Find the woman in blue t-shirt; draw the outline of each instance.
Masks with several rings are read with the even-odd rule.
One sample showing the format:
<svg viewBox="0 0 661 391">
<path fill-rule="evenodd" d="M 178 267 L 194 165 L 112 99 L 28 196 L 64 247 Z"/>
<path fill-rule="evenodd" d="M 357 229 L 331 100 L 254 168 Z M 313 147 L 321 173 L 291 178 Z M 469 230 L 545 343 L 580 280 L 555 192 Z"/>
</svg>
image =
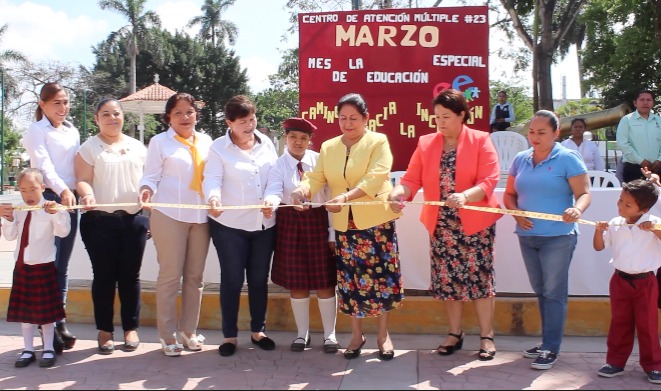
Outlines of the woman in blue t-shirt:
<svg viewBox="0 0 661 391">
<path fill-rule="evenodd" d="M 571 260 L 577 242 L 578 228 L 577 221 L 591 202 L 590 185 L 586 167 L 579 153 L 562 146 L 556 141 L 559 135 L 559 120 L 553 112 L 541 110 L 534 115 L 529 127 L 528 138 L 531 148 L 516 155 L 510 167 L 508 180 L 503 201 L 507 209 L 562 215 L 562 221 L 546 220 L 515 216 L 516 224 L 515 232 L 518 236 L 522 255 L 532 288 L 538 300 L 542 326 L 542 344 L 523 352 L 523 356 L 536 359 L 530 366 L 535 369 L 550 369 L 555 362 L 561 346 L 567 309 L 568 289 L 568 273 Z"/>
</svg>

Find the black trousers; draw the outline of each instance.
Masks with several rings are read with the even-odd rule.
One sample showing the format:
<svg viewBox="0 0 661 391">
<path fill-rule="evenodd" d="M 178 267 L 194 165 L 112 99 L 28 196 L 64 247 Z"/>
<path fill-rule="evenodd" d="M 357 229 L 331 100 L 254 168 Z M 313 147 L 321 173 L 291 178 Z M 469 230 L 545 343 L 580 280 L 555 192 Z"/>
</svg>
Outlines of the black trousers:
<svg viewBox="0 0 661 391">
<path fill-rule="evenodd" d="M 96 326 L 98 330 L 113 332 L 114 328 L 113 324 L 115 291 L 117 289 L 120 298 L 122 327 L 125 332 L 139 327 L 140 301 L 140 272 L 149 226 L 148 218 L 139 214 L 119 216 L 113 215 L 101 215 L 91 211 L 82 214 L 80 221 L 80 229 L 81 237 L 91 260 L 93 271 L 92 294 Z"/>
</svg>

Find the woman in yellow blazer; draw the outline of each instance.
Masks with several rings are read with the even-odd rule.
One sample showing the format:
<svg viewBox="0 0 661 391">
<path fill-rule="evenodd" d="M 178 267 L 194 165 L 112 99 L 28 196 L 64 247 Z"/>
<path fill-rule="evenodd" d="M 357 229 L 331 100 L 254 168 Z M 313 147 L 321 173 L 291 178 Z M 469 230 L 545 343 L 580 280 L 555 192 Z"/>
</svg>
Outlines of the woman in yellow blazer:
<svg viewBox="0 0 661 391">
<path fill-rule="evenodd" d="M 448 89 L 441 92 L 433 101 L 437 132 L 419 138 L 418 145 L 411 158 L 406 172 L 389 196 L 393 210 L 399 212 L 401 208 L 398 202 L 403 199 L 411 199 L 420 188 L 424 188 L 424 201 L 445 201 L 447 208 L 424 204 L 420 218 L 430 234 L 431 260 L 431 291 L 435 298 L 444 300 L 449 324 L 449 334 L 436 351 L 441 355 L 449 355 L 462 348 L 464 336 L 462 325 L 463 303 L 473 300 L 480 331 L 480 348 L 478 358 L 484 361 L 493 359 L 496 353 L 493 337 L 493 322 L 495 289 L 493 260 L 494 256 L 495 222 L 503 215 L 460 208 L 466 204 L 487 207 L 499 207 L 498 202 L 493 192 L 498 181 L 500 172 L 497 153 L 488 133 L 467 127 L 465 123 L 469 116 L 469 109 L 463 94 L 458 90 Z"/>
<path fill-rule="evenodd" d="M 341 312 L 352 317 L 352 338 L 344 353 L 347 360 L 358 357 L 366 340 L 362 331 L 361 319 L 367 317 L 380 317 L 377 338 L 379 357 L 383 360 L 391 360 L 394 356 L 393 345 L 387 330 L 387 312 L 400 307 L 403 293 L 394 220 L 402 214 L 391 211 L 387 204 L 346 206 L 333 204 L 350 202 L 385 201 L 392 188 L 389 176 L 393 158 L 386 135 L 369 131 L 366 127 L 369 117 L 366 103 L 361 95 L 353 93 L 343 96 L 337 105 L 341 135 L 327 141 L 322 144 L 317 164 L 312 172 L 307 172 L 305 178 L 291 196 L 292 204 L 300 204 L 328 184 L 332 199 L 326 203 L 326 209 L 331 213 L 336 236 L 338 305 Z"/>
</svg>

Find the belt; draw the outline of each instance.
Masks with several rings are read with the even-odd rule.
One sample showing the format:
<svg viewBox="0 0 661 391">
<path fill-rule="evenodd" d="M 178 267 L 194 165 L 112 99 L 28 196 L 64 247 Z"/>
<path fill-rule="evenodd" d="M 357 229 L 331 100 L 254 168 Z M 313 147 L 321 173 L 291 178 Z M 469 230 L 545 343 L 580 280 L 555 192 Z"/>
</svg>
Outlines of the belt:
<svg viewBox="0 0 661 391">
<path fill-rule="evenodd" d="M 134 216 L 141 212 L 139 212 L 135 214 L 131 214 L 124 210 L 117 210 L 112 212 L 108 212 L 95 210 L 91 210 L 84 213 L 87 214 L 91 216 L 110 217 L 117 217 Z"/>
<path fill-rule="evenodd" d="M 617 274 L 624 279 L 629 280 L 643 279 L 648 277 L 655 274 L 651 271 L 643 273 L 631 274 L 623 272 L 619 270 L 615 270 Z"/>
</svg>

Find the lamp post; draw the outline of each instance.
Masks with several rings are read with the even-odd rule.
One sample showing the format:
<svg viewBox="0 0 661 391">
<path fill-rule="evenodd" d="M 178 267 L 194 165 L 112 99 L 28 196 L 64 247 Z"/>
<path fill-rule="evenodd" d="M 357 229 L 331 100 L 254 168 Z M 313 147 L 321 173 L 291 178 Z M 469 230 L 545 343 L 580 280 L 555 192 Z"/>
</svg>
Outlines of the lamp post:
<svg viewBox="0 0 661 391">
<path fill-rule="evenodd" d="M 361 0 L 352 0 L 352 10 L 360 10 L 361 6 Z"/>
<path fill-rule="evenodd" d="M 84 106 L 83 117 L 83 140 L 84 142 L 87 138 L 87 123 L 86 119 L 87 109 L 87 88 L 83 89 L 83 102 Z"/>
<path fill-rule="evenodd" d="M 4 176 L 5 172 L 4 167 L 4 155 L 5 149 L 4 134 L 5 136 L 4 127 L 5 120 L 4 115 L 5 92 L 4 85 L 4 68 L 0 67 L 0 132 L 0 142 L 1 146 L 0 153 L 0 195 L 4 195 Z"/>
</svg>

